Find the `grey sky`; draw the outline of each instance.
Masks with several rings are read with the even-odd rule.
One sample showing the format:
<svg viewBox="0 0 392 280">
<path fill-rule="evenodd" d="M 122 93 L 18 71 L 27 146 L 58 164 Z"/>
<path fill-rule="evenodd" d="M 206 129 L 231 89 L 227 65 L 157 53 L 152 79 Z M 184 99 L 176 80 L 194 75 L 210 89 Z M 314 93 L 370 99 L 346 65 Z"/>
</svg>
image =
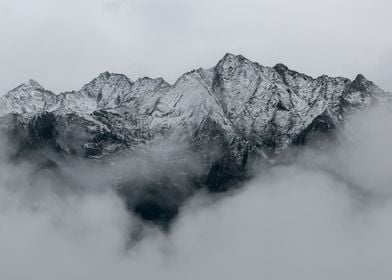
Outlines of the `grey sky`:
<svg viewBox="0 0 392 280">
<path fill-rule="evenodd" d="M 392 62 L 392 37 L 389 33 L 389 28 L 392 24 L 392 2 L 388 0 L 254 0 L 164 0 L 0 0 L 0 92 L 5 92 L 30 78 L 34 78 L 47 88 L 57 92 L 79 88 L 102 71 L 108 71 L 126 73 L 132 80 L 141 76 L 162 77 L 173 83 L 180 74 L 193 68 L 213 66 L 227 52 L 243 55 L 264 65 L 272 65 L 281 62 L 296 70 L 315 76 L 325 74 L 353 78 L 359 71 L 387 90 L 392 90 L 391 68 Z"/>
</svg>

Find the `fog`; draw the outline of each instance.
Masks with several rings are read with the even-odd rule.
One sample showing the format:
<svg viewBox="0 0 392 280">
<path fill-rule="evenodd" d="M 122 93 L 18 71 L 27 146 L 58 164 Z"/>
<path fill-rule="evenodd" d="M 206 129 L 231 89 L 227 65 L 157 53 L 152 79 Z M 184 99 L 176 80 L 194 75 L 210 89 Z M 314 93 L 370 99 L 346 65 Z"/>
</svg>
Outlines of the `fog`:
<svg viewBox="0 0 392 280">
<path fill-rule="evenodd" d="M 13 163 L 2 161 L 0 171 L 0 262 L 2 279 L 142 279 L 346 279 L 391 279 L 392 225 L 391 174 L 392 158 L 392 114 L 386 108 L 377 108 L 354 116 L 339 133 L 339 145 L 323 149 L 311 148 L 293 154 L 291 161 L 268 169 L 257 169 L 258 175 L 241 189 L 216 197 L 200 191 L 182 209 L 169 232 L 164 233 L 157 228 L 141 222 L 126 210 L 124 202 L 111 188 L 93 187 L 76 190 L 70 186 L 56 185 L 57 180 L 47 173 L 36 173 L 30 163 Z M 141 240 L 130 244 L 129 233 L 138 226 L 143 228 Z M 93 169 L 85 174 L 83 180 L 97 182 L 97 173 Z M 2 145 L 3 153 L 8 145 Z"/>
</svg>

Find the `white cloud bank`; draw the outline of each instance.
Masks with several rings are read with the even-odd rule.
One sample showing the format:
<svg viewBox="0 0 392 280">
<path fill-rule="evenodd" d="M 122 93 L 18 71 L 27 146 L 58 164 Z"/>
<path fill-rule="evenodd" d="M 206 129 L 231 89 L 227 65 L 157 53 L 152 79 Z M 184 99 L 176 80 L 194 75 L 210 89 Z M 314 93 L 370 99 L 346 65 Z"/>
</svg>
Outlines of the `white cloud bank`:
<svg viewBox="0 0 392 280">
<path fill-rule="evenodd" d="M 25 173 L 20 166 L 16 168 L 3 163 L 1 168 L 0 209 L 0 262 L 2 279 L 57 280 L 82 279 L 264 279 L 276 280 L 293 279 L 341 279 L 347 280 L 390 279 L 392 275 L 391 261 L 392 239 L 392 173 L 390 169 L 392 165 L 392 115 L 385 110 L 369 111 L 354 118 L 342 133 L 355 140 L 327 152 L 307 151 L 294 163 L 274 168 L 261 174 L 240 191 L 214 202 L 206 195 L 198 195 L 184 208 L 169 234 L 165 235 L 152 229 L 146 231 L 144 238 L 127 250 L 128 234 L 134 220 L 126 211 L 120 199 L 110 191 L 97 190 L 83 193 L 56 194 L 49 188 L 30 189 L 36 187 L 23 178 Z"/>
</svg>

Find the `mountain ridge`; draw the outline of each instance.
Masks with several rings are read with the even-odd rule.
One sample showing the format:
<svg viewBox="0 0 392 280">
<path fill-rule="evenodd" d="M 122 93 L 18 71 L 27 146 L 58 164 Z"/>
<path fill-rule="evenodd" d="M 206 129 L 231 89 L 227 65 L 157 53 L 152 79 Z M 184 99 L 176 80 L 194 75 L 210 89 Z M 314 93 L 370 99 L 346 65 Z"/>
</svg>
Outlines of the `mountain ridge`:
<svg viewBox="0 0 392 280">
<path fill-rule="evenodd" d="M 182 125 L 184 131 L 199 126 L 204 119 L 210 117 L 230 134 L 241 134 L 247 137 L 254 135 L 265 139 L 271 127 L 284 132 L 279 135 L 271 135 L 273 142 L 279 146 L 276 151 L 284 150 L 295 137 L 320 115 L 325 114 L 336 125 L 343 119 L 343 110 L 354 110 L 356 106 L 367 106 L 379 99 L 387 99 L 391 96 L 360 74 L 353 80 L 341 77 L 331 77 L 324 75 L 315 78 L 295 71 L 282 64 L 278 64 L 273 67 L 267 67 L 251 61 L 242 56 L 227 53 L 214 67 L 206 69 L 200 68 L 184 73 L 171 85 L 161 78 L 154 79 L 146 77 L 133 81 L 123 74 L 104 72 L 85 85 L 78 91 L 63 92 L 56 94 L 43 88 L 38 82 L 31 80 L 15 88 L 0 98 L 0 118 L 11 113 L 22 115 L 27 118 L 43 112 L 52 113 L 58 116 L 65 116 L 69 114 L 75 114 L 84 118 L 97 120 L 93 112 L 102 111 L 121 114 L 126 119 L 132 118 L 146 124 L 145 129 L 153 133 L 157 130 L 161 131 Z"/>
<path fill-rule="evenodd" d="M 172 86 L 161 78 L 154 79 L 146 77 L 131 81 L 126 75 L 104 72 L 77 91 L 56 94 L 46 90 L 36 82 L 31 80 L 0 97 L 0 126 L 14 148 L 11 157 L 19 157 L 45 148 L 67 157 L 85 158 L 99 162 L 112 161 L 116 158 L 127 157 L 129 153 L 145 151 L 156 145 L 162 148 L 148 159 L 152 166 L 159 166 L 161 180 L 153 181 L 148 176 L 135 182 L 135 178 L 126 178 L 120 185 L 132 210 L 139 209 L 134 200 L 134 184 L 148 190 L 148 207 L 141 206 L 145 218 L 168 222 L 186 197 L 196 189 L 205 188 L 211 191 L 223 191 L 241 183 L 247 176 L 255 163 L 262 161 L 271 162 L 290 147 L 304 145 L 316 136 L 323 138 L 333 135 L 335 129 L 343 126 L 346 119 L 353 113 L 379 103 L 390 102 L 392 95 L 384 91 L 360 74 L 353 80 L 342 77 L 331 77 L 323 75 L 316 78 L 291 70 L 283 64 L 267 67 L 251 61 L 242 56 L 227 53 L 213 68 L 201 68 L 182 74 Z M 154 161 L 172 145 L 179 151 L 157 165 Z M 200 165 L 196 172 L 191 170 L 193 165 L 184 151 L 188 151 Z M 176 204 L 166 190 L 176 190 Z M 158 196 L 152 199 L 151 192 Z M 161 217 L 162 212 L 169 216 Z M 180 167 L 177 162 L 184 162 Z"/>
<path fill-rule="evenodd" d="M 179 79 L 180 79 L 182 75 L 176 79 L 172 85 L 162 77 L 153 78 L 148 76 L 139 77 L 134 81 L 131 78 L 124 74 L 115 72 L 107 71 L 107 70 L 100 73 L 94 78 L 89 82 L 83 85 L 80 90 L 87 85 L 92 82 L 96 79 L 103 76 L 109 76 L 113 75 L 117 76 L 122 76 L 128 79 L 132 83 L 137 81 L 138 80 L 148 79 L 153 80 L 161 80 L 169 86 L 174 86 Z M 282 63 L 278 63 L 271 67 L 265 66 L 266 67 L 273 68 L 277 70 L 281 69 L 282 70 L 288 70 L 303 75 L 307 76 L 312 79 L 316 79 L 320 78 L 324 76 L 332 78 L 344 78 L 346 77 L 338 76 L 330 76 L 324 74 L 316 77 L 299 72 L 290 68 L 286 65 Z M 42 88 L 55 94 L 55 95 L 59 95 L 67 93 L 73 93 L 79 90 L 74 90 L 58 92 L 46 89 L 38 82 L 32 78 L 25 82 L 5 93 L 6 94 L 11 91 L 13 91 L 17 88 L 26 84 L 33 83 Z M 241 55 L 237 55 L 230 53 L 226 53 L 220 61 L 224 59 L 227 56 L 233 56 L 238 58 L 247 60 L 253 63 L 258 64 L 263 67 L 265 67 L 256 62 L 253 62 Z M 205 68 L 196 68 L 184 73 L 183 75 L 189 73 L 200 70 L 202 70 Z M 366 79 L 364 75 L 359 72 L 352 81 L 356 80 L 359 76 Z M 347 79 L 352 80 L 347 78 Z"/>
</svg>

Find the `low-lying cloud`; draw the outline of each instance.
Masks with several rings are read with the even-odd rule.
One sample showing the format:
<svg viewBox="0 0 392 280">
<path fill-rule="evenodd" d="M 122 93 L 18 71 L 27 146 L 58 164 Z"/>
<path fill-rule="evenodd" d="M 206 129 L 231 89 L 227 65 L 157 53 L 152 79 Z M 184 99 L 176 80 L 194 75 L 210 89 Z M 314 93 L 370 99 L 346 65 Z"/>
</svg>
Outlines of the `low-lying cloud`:
<svg viewBox="0 0 392 280">
<path fill-rule="evenodd" d="M 41 179 L 31 180 L 31 168 L 27 165 L 2 162 L 0 172 L 0 262 L 2 279 L 9 279 L 223 279 L 389 279 L 392 275 L 390 264 L 392 245 L 389 238 L 392 234 L 391 168 L 392 164 L 392 116 L 388 110 L 378 108 L 353 117 L 339 134 L 341 141 L 339 146 L 322 150 L 308 148 L 289 164 L 278 165 L 268 170 L 260 170 L 259 175 L 241 189 L 219 198 L 203 193 L 197 194 L 181 211 L 169 233 L 163 233 L 157 229 L 140 223 L 138 219 L 128 212 L 122 199 L 110 188 L 89 188 L 82 191 L 57 191 L 61 186 L 53 186 L 55 180 L 43 174 Z M 143 239 L 130 245 L 129 232 L 137 227 L 143 227 Z"/>
</svg>

